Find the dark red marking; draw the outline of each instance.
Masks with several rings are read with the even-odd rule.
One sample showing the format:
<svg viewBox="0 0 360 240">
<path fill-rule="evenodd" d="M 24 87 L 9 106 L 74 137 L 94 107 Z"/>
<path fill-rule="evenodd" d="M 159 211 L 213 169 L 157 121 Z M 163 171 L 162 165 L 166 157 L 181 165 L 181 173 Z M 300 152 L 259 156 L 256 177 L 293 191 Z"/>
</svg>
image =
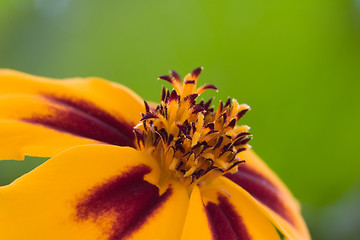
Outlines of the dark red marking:
<svg viewBox="0 0 360 240">
<path fill-rule="evenodd" d="M 199 67 L 195 69 L 192 71 L 192 76 L 196 77 L 197 78 L 200 74 L 203 68 L 201 67 Z"/>
<path fill-rule="evenodd" d="M 216 204 L 210 201 L 206 206 L 206 211 L 214 240 L 247 240 L 251 239 L 251 238 L 242 220 L 241 216 L 239 216 L 234 207 L 228 200 L 226 196 L 219 195 L 218 199 L 220 204 Z"/>
<path fill-rule="evenodd" d="M 239 148 L 238 150 L 237 148 L 236 154 L 234 155 L 236 155 L 241 152 L 246 150 L 246 148 Z"/>
<path fill-rule="evenodd" d="M 88 138 L 115 145 L 134 147 L 134 141 L 135 137 L 133 131 L 134 124 L 117 118 L 90 102 L 83 100 L 77 99 L 63 98 L 50 95 L 43 95 L 50 103 L 53 111 L 53 115 L 35 115 L 29 118 L 21 119 L 24 121 L 43 125 L 47 127 L 55 129 L 59 131 L 66 132 L 75 135 Z M 65 109 L 58 107 L 60 105 L 66 108 Z"/>
<path fill-rule="evenodd" d="M 161 100 L 164 101 L 165 101 L 166 96 L 166 92 L 164 86 L 162 88 Z"/>
<path fill-rule="evenodd" d="M 229 96 L 225 104 L 225 107 L 230 106 L 231 102 L 231 98 Z"/>
<path fill-rule="evenodd" d="M 223 120 L 224 124 L 225 123 L 227 119 L 227 113 L 226 112 L 222 114 L 219 118 L 221 118 L 222 116 Z M 221 108 L 222 108 L 222 107 L 221 106 Z"/>
<path fill-rule="evenodd" d="M 77 221 L 84 221 L 89 220 L 96 221 L 101 221 L 101 217 L 111 217 L 113 220 L 111 231 L 105 230 L 104 234 L 109 234 L 107 240 L 118 240 L 125 239 L 135 232 L 152 217 L 161 206 L 165 203 L 172 193 L 172 189 L 169 188 L 160 196 L 158 187 L 144 180 L 146 174 L 150 173 L 151 169 L 145 165 L 140 165 L 131 169 L 122 175 L 114 178 L 105 183 L 91 189 L 89 194 L 84 197 L 76 206 L 77 212 Z"/>
<path fill-rule="evenodd" d="M 168 103 L 169 101 L 170 93 L 168 89 L 166 92 L 166 97 L 165 102 Z"/>
<path fill-rule="evenodd" d="M 231 170 L 231 169 L 240 164 L 244 164 L 245 162 L 245 160 L 240 160 L 242 161 L 237 161 L 230 166 L 227 171 Z M 234 157 L 235 159 L 235 156 Z"/>
<path fill-rule="evenodd" d="M 214 149 L 218 148 L 218 146 L 219 148 L 223 140 L 223 136 L 221 136 L 220 138 L 219 136 L 217 143 L 213 148 Z"/>
<path fill-rule="evenodd" d="M 214 130 L 210 130 L 206 135 L 206 136 L 211 134 L 214 133 L 218 133 L 220 131 Z"/>
<path fill-rule="evenodd" d="M 219 108 L 221 113 L 224 107 L 224 103 L 220 100 L 219 103 L 218 109 L 219 111 Z"/>
<path fill-rule="evenodd" d="M 141 121 L 149 119 L 158 118 L 158 115 L 154 113 L 150 112 L 146 112 L 148 113 L 144 114 L 140 120 Z"/>
<path fill-rule="evenodd" d="M 170 72 L 175 80 L 179 82 L 181 81 L 181 77 L 180 76 L 176 71 L 172 70 Z"/>
<path fill-rule="evenodd" d="M 180 97 L 177 93 L 176 90 L 172 90 L 171 94 L 169 98 L 169 101 L 179 101 Z"/>
<path fill-rule="evenodd" d="M 146 112 L 150 112 L 150 108 L 147 102 L 145 100 L 144 103 Z"/>
<path fill-rule="evenodd" d="M 173 82 L 172 78 L 170 76 L 166 75 L 162 75 L 162 76 L 157 77 L 162 80 L 164 80 L 172 84 Z"/>
<path fill-rule="evenodd" d="M 249 110 L 250 109 L 245 109 L 241 111 L 236 114 L 237 121 L 238 120 L 240 120 Z"/>
<path fill-rule="evenodd" d="M 208 109 L 214 98 L 213 97 L 209 99 L 204 105 L 205 109 Z"/>
<path fill-rule="evenodd" d="M 195 84 L 195 80 L 188 80 L 184 82 L 186 83 L 184 84 Z"/>
<path fill-rule="evenodd" d="M 192 114 L 196 114 L 200 112 L 205 110 L 203 106 L 199 105 L 195 105 L 192 109 Z"/>
<path fill-rule="evenodd" d="M 234 128 L 236 124 L 236 120 L 237 121 L 234 117 L 230 122 L 227 127 Z"/>
<path fill-rule="evenodd" d="M 185 124 L 177 124 L 178 129 L 179 127 L 180 132 L 181 132 L 185 135 L 189 135 L 190 131 L 191 128 Z"/>
<path fill-rule="evenodd" d="M 237 140 L 234 144 L 234 146 L 240 145 L 244 145 L 248 143 L 252 138 L 252 136 L 250 136 L 244 139 L 241 139 Z"/>
<path fill-rule="evenodd" d="M 191 94 L 187 96 L 186 96 L 184 100 L 186 101 L 187 100 L 191 103 L 195 102 L 194 101 L 198 96 L 198 94 Z"/>
<path fill-rule="evenodd" d="M 216 86 L 212 84 L 206 84 L 200 88 L 205 89 L 209 89 L 218 90 Z"/>
<path fill-rule="evenodd" d="M 289 208 L 284 201 L 281 194 L 274 184 L 272 183 L 262 175 L 245 165 L 239 166 L 238 172 L 233 174 L 227 173 L 225 176 L 240 186 L 248 192 L 255 198 L 262 203 L 277 213 L 290 223 L 296 227 L 293 217 Z"/>
<path fill-rule="evenodd" d="M 239 133 L 238 135 L 236 135 L 235 139 L 239 139 L 239 138 L 244 136 L 251 135 L 251 133 L 247 132 L 243 132 Z"/>
<path fill-rule="evenodd" d="M 210 130 L 214 130 L 215 124 L 212 122 L 211 122 L 207 124 L 206 123 L 205 128 L 209 128 Z"/>
</svg>

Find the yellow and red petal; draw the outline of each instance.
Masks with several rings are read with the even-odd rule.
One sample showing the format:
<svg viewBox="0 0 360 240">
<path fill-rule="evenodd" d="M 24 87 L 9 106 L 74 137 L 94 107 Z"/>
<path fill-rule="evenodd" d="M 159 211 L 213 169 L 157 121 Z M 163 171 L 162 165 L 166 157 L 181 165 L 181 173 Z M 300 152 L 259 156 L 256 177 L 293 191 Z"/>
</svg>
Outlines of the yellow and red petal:
<svg viewBox="0 0 360 240">
<path fill-rule="evenodd" d="M 59 132 L 59 135 L 67 134 L 76 138 L 86 138 L 105 143 L 124 146 L 134 146 L 134 136 L 132 129 L 138 122 L 140 118 L 140 112 L 144 111 L 143 102 L 137 95 L 130 90 L 118 84 L 109 82 L 98 78 L 81 78 L 58 80 L 39 77 L 11 70 L 0 70 L 0 119 L 5 120 L 14 120 L 29 124 L 29 130 L 25 132 L 31 133 L 25 138 L 32 139 L 31 130 L 34 125 Z M 41 146 L 38 146 L 39 152 L 31 152 L 37 156 L 44 156 Z M 15 159 L 23 159 L 21 149 L 13 155 L 21 156 Z M 43 135 L 42 141 L 50 137 L 46 135 Z M 58 152 L 55 151 L 46 157 L 50 157 Z M 0 129 L 7 127 L 0 125 Z M 81 140 L 85 143 L 89 143 L 89 141 Z M 79 140 L 73 140 L 74 143 Z M 23 133 L 20 137 L 24 137 Z M 11 155 L 7 153 L 3 155 Z M 21 148 L 25 146 L 18 146 Z M 59 148 L 63 149 L 60 145 Z"/>
<path fill-rule="evenodd" d="M 243 190 L 238 191 L 223 185 L 228 183 L 236 185 L 226 178 L 225 182 L 220 180 L 216 180 L 207 186 L 200 187 L 200 191 L 195 187 L 190 200 L 189 206 L 189 212 L 185 222 L 183 234 L 183 239 L 234 240 L 245 240 L 249 239 L 256 240 L 270 239 L 273 240 L 280 239 L 279 235 L 271 222 L 259 207 L 256 202 Z M 196 211 L 193 214 L 190 210 Z"/>
<path fill-rule="evenodd" d="M 203 240 L 212 239 L 212 230 L 210 229 L 210 225 L 206 214 L 206 210 L 203 202 L 199 188 L 195 186 L 192 192 L 190 197 L 188 210 L 184 225 L 184 228 L 182 234 L 182 240 Z"/>
<path fill-rule="evenodd" d="M 37 168 L 21 177 L 8 186 L 0 187 L 0 236 L 12 240 L 23 239 L 95 239 L 113 240 L 130 239 L 175 239 L 180 237 L 188 203 L 188 196 L 186 190 L 176 182 L 170 182 L 163 186 L 157 186 L 160 176 L 160 172 L 157 162 L 143 153 L 127 147 L 120 147 L 108 145 L 85 145 L 72 148 L 52 158 Z"/>
<path fill-rule="evenodd" d="M 233 174 L 228 173 L 225 176 L 239 186 L 248 192 L 251 196 L 255 198 L 271 217 L 274 224 L 291 239 L 310 239 L 310 236 L 300 212 L 300 207 L 298 203 L 287 188 L 281 181 L 253 151 L 249 150 L 241 153 L 241 158 L 246 160 L 246 164 L 240 166 L 237 172 Z"/>
<path fill-rule="evenodd" d="M 61 132 L 35 124 L 30 124 L 15 120 L 0 120 L 0 143 L 0 160 L 12 159 L 15 160 L 23 160 L 25 155 L 29 156 L 48 157 L 72 147 L 79 145 L 99 143 L 100 142 L 87 138 L 79 137 Z"/>
</svg>

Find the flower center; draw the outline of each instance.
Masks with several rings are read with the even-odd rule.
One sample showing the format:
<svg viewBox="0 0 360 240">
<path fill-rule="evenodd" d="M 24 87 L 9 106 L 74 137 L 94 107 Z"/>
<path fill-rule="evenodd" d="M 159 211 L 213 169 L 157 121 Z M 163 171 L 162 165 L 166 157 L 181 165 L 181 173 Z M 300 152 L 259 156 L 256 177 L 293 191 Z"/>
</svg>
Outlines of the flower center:
<svg viewBox="0 0 360 240">
<path fill-rule="evenodd" d="M 197 184 L 201 185 L 227 172 L 235 173 L 238 169 L 238 165 L 244 163 L 237 154 L 249 148 L 248 143 L 252 136 L 248 131 L 249 127 L 236 125 L 240 118 L 250 109 L 248 105 L 239 103 L 234 99 L 228 98 L 225 104 L 221 101 L 216 111 L 211 106 L 212 99 L 206 102 L 202 100 L 196 104 L 196 98 L 207 89 L 218 89 L 213 85 L 207 84 L 197 89 L 197 80 L 202 68 L 197 68 L 181 82 L 180 77 L 176 72 L 171 71 L 171 76 L 162 76 L 158 78 L 170 82 L 174 88 L 171 92 L 163 87 L 161 103 L 152 110 L 145 101 L 146 113 L 142 115 L 141 121 L 134 129 L 138 148 L 155 157 L 160 162 L 160 166 L 181 182 L 187 187 Z"/>
</svg>

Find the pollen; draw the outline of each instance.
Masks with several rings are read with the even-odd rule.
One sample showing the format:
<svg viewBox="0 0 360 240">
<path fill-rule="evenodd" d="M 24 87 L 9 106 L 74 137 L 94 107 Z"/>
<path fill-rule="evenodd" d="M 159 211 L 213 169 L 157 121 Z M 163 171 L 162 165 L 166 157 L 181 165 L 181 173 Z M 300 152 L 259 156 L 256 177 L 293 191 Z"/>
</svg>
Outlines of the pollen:
<svg viewBox="0 0 360 240">
<path fill-rule="evenodd" d="M 197 79 L 203 68 L 197 68 L 189 74 L 181 81 L 179 74 L 174 71 L 170 71 L 171 76 L 165 75 L 158 78 L 169 82 L 173 87 L 172 92 L 163 87 L 160 105 L 151 108 L 145 101 L 146 113 L 142 114 L 141 122 L 134 128 L 137 148 L 158 159 L 161 167 L 173 177 L 186 186 L 201 185 L 228 172 L 233 173 L 238 170 L 239 165 L 246 161 L 242 159 L 237 154 L 249 148 L 248 142 L 253 136 L 248 132 L 249 127 L 245 125 L 241 126 L 236 124 L 250 108 L 247 104 L 240 104 L 234 99 L 228 98 L 225 103 L 220 101 L 216 109 L 212 105 L 213 98 L 206 102 L 197 100 L 200 94 L 209 89 L 218 90 L 213 84 L 206 84 L 198 88 Z"/>
</svg>

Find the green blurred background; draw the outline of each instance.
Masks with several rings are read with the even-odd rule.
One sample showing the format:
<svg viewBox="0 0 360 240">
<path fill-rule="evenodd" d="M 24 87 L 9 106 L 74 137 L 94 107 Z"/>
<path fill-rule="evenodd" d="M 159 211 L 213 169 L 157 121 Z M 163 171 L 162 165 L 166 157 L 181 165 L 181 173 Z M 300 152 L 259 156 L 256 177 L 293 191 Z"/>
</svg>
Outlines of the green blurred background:
<svg viewBox="0 0 360 240">
<path fill-rule="evenodd" d="M 149 1 L 50 0 L 2 0 L 0 4 L 0 67 L 15 69 L 38 75 L 59 78 L 78 76 L 98 76 L 121 83 L 131 88 L 146 100 L 159 101 L 162 82 L 156 80 L 157 76 L 165 74 L 172 68 L 184 75 L 199 65 L 205 67 L 199 83 L 214 83 L 219 89 L 215 99 L 225 99 L 230 96 L 250 105 L 253 109 L 241 122 L 251 126 L 254 137 L 251 144 L 255 150 L 285 182 L 302 204 L 304 216 L 309 226 L 313 239 L 360 239 L 360 163 L 359 159 L 360 113 L 360 0 L 225 0 L 221 1 L 195 0 L 172 1 L 158 0 Z M 39 164 L 42 160 L 31 158 L 24 162 L 4 161 L 0 163 L 0 185 L 7 184 L 20 174 Z"/>
</svg>

